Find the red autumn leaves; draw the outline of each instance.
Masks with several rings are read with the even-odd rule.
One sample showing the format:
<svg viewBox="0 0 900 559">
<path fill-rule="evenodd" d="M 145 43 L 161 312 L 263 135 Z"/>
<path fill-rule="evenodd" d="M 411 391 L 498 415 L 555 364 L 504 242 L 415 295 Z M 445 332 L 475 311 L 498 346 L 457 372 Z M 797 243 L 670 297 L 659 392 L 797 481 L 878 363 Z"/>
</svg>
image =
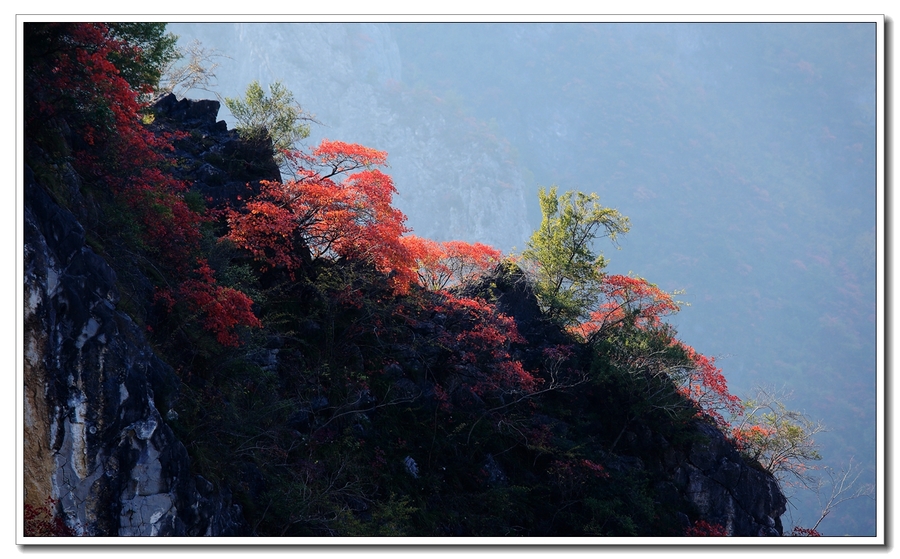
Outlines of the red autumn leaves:
<svg viewBox="0 0 900 559">
<path fill-rule="evenodd" d="M 224 346 L 239 346 L 241 327 L 261 327 L 249 296 L 219 283 L 200 249 L 201 226 L 213 216 L 189 207 L 184 198 L 187 187 L 164 172 L 164 151 L 171 150 L 172 137 L 158 136 L 141 124 L 140 92 L 131 87 L 111 61 L 113 54 L 131 52 L 101 24 L 49 24 L 45 29 L 48 49 L 33 58 L 27 78 L 32 90 L 27 113 L 29 126 L 52 117 L 81 118 L 77 131 L 84 147 L 74 159 L 80 173 L 105 186 L 131 211 L 145 249 L 163 263 L 170 287 L 159 292 L 158 299 L 171 310 L 177 302 Z M 326 140 L 309 152 L 285 153 L 295 177 L 283 183 L 263 182 L 260 193 L 240 207 L 223 211 L 228 227 L 225 237 L 256 260 L 262 270 L 283 269 L 291 276 L 317 259 L 366 261 L 385 276 L 396 294 L 405 294 L 414 283 L 436 292 L 473 279 L 495 267 L 503 255 L 497 250 L 482 244 L 457 241 L 437 242 L 411 235 L 404 214 L 391 205 L 396 189 L 391 178 L 380 170 L 387 162 L 387 153 L 360 145 Z M 571 329 L 586 338 L 629 321 L 639 329 L 660 329 L 661 318 L 679 310 L 671 295 L 640 278 L 607 274 L 602 281 L 599 301 L 587 321 Z M 530 389 L 533 379 L 506 355 L 495 354 L 516 336 L 504 316 L 482 310 L 474 316 L 465 340 L 451 340 L 461 351 L 453 357 L 461 368 L 483 359 L 497 363 L 492 376 L 497 386 L 477 386 L 486 390 L 512 385 Z M 733 409 L 737 404 L 714 362 L 672 337 L 671 344 L 684 351 L 687 372 L 680 389 L 708 415 L 721 422 L 720 411 Z M 468 308 L 465 300 L 447 300 L 461 311 Z"/>
<path fill-rule="evenodd" d="M 676 313 L 680 308 L 670 294 L 641 278 L 619 275 L 605 275 L 600 286 L 602 297 L 595 310 L 590 313 L 588 321 L 574 326 L 572 330 L 585 338 L 605 328 L 613 327 L 620 324 L 628 318 L 632 318 L 636 326 L 644 329 L 661 325 L 661 317 Z"/>
<path fill-rule="evenodd" d="M 410 235 L 401 239 L 415 262 L 418 281 L 425 288 L 437 291 L 458 283 L 464 283 L 472 280 L 489 271 L 501 261 L 502 253 L 492 247 L 479 243 L 472 244 L 460 241 L 448 241 L 442 243 Z"/>
<path fill-rule="evenodd" d="M 217 284 L 212 270 L 205 260 L 201 260 L 195 273 L 197 278 L 185 281 L 180 290 L 194 307 L 203 310 L 205 317 L 203 324 L 204 328 L 213 333 L 220 344 L 227 346 L 237 346 L 241 342 L 235 330 L 239 326 L 261 327 L 262 325 L 252 311 L 253 301 L 245 294 L 237 290 Z"/>
<path fill-rule="evenodd" d="M 228 211 L 229 234 L 225 237 L 250 253 L 265 269 L 284 268 L 292 275 L 303 266 L 301 249 L 306 249 L 312 261 L 320 258 L 365 260 L 371 262 L 378 271 L 388 274 L 395 293 L 405 293 L 414 282 L 434 291 L 469 280 L 487 271 L 500 261 L 501 252 L 481 243 L 470 244 L 460 241 L 437 242 L 405 234 L 409 232 L 404 214 L 391 205 L 396 189 L 390 177 L 375 167 L 386 165 L 386 153 L 354 144 L 325 140 L 309 154 L 297 152 L 288 155 L 295 166 L 295 178 L 284 183 L 263 182 L 261 194 L 239 209 Z"/>
<path fill-rule="evenodd" d="M 667 332 L 661 318 L 678 312 L 680 307 L 670 294 L 642 278 L 618 275 L 605 275 L 600 288 L 602 298 L 586 322 L 573 326 L 571 330 L 587 339 L 596 334 L 628 324 L 642 330 L 653 330 Z M 727 425 L 722 413 L 738 414 L 741 409 L 740 399 L 728 392 L 727 383 L 721 369 L 715 366 L 715 359 L 701 354 L 668 333 L 670 346 L 681 349 L 684 363 L 678 368 L 679 374 L 675 375 L 679 382 L 679 391 L 697 405 L 701 413 L 723 426 Z"/>
<path fill-rule="evenodd" d="M 227 215 L 229 231 L 225 238 L 251 253 L 264 269 L 285 268 L 291 276 L 303 266 L 301 251 L 307 250 L 312 261 L 321 258 L 368 260 L 381 272 L 394 274 L 391 280 L 397 292 L 404 292 L 413 278 L 413 260 L 400 237 L 410 230 L 405 226 L 406 216 L 391 205 L 396 190 L 390 177 L 374 167 L 386 165 L 386 153 L 357 145 L 325 140 L 309 154 L 297 153 L 289 154 L 291 161 L 304 165 L 295 171 L 296 178 L 283 183 L 265 182 L 259 195 L 238 210 L 230 210 Z"/>
<path fill-rule="evenodd" d="M 497 311 L 496 307 L 482 300 L 455 296 L 444 292 L 442 303 L 434 307 L 434 312 L 446 315 L 444 327 L 438 337 L 439 344 L 450 351 L 448 361 L 455 371 L 459 381 L 480 396 L 501 392 L 509 394 L 534 391 L 539 381 L 524 369 L 521 362 L 511 357 L 511 344 L 524 344 L 526 340 L 519 334 L 514 319 Z"/>
<path fill-rule="evenodd" d="M 211 218 L 190 208 L 184 198 L 187 186 L 162 170 L 167 164 L 163 152 L 174 150 L 171 143 L 179 134 L 155 134 L 142 124 L 140 95 L 152 91 L 152 84 L 144 84 L 134 89 L 111 60 L 116 56 L 140 58 L 140 50 L 114 38 L 108 27 L 101 23 L 39 24 L 29 30 L 38 45 L 31 54 L 28 76 L 30 94 L 26 120 L 28 126 L 39 126 L 42 120 L 65 118 L 78 139 L 72 163 L 82 176 L 112 192 L 115 200 L 128 210 L 127 218 L 135 224 L 140 248 L 153 256 L 158 264 L 157 271 L 166 273 L 171 287 L 158 291 L 157 299 L 171 309 L 176 300 L 185 301 L 189 314 L 202 314 L 204 327 L 215 334 L 220 343 L 233 346 L 239 342 L 235 331 L 239 325 L 258 326 L 259 322 L 250 309 L 252 302 L 244 293 L 218 285 L 200 250 L 201 225 Z"/>
<path fill-rule="evenodd" d="M 213 215 L 190 208 L 183 197 L 188 187 L 164 172 L 164 152 L 172 150 L 173 135 L 156 135 L 142 124 L 140 95 L 153 90 L 149 83 L 133 89 L 112 61 L 114 55 L 140 57 L 140 51 L 114 38 L 108 27 L 101 23 L 48 24 L 31 30 L 45 48 L 30 51 L 28 125 L 58 117 L 67 118 L 82 141 L 73 162 L 82 175 L 109 188 L 131 213 L 143 247 L 164 265 L 169 287 L 158 290 L 157 297 L 170 312 L 178 302 L 224 345 L 239 346 L 238 328 L 262 326 L 252 310 L 252 299 L 238 290 L 220 285 L 200 249 L 201 225 L 213 219 Z M 326 140 L 310 152 L 285 153 L 294 170 L 295 179 L 284 183 L 264 183 L 260 194 L 240 208 L 226 211 L 229 230 L 225 237 L 250 253 L 264 268 L 283 268 L 292 274 L 303 265 L 301 254 L 307 250 L 310 258 L 367 260 L 387 276 L 396 293 L 405 293 L 420 277 L 442 276 L 440 287 L 466 279 L 499 259 L 500 252 L 483 245 L 458 242 L 445 243 L 440 257 L 424 256 L 421 239 L 406 236 L 405 216 L 391 205 L 396 190 L 390 177 L 376 168 L 385 166 L 387 153 L 355 144 Z M 434 264 L 439 271 L 426 270 Z"/>
</svg>

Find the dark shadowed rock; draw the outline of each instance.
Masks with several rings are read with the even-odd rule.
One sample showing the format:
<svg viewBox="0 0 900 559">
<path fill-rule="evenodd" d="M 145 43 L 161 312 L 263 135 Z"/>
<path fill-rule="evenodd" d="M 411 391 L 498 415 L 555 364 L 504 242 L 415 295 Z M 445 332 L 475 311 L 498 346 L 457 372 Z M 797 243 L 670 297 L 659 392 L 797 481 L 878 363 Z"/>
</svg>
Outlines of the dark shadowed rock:
<svg viewBox="0 0 900 559">
<path fill-rule="evenodd" d="M 783 531 L 780 517 L 786 510 L 787 501 L 773 476 L 748 465 L 733 446 L 718 429 L 711 425 L 697 421 L 694 428 L 703 436 L 693 443 L 674 472 L 673 481 L 677 487 L 699 511 L 702 518 L 709 522 L 722 525 L 731 536 L 781 536 Z"/>
<path fill-rule="evenodd" d="M 696 440 L 685 447 L 674 448 L 662 436 L 639 424 L 624 434 L 623 440 L 629 441 L 629 447 L 646 449 L 644 458 L 626 455 L 610 455 L 607 465 L 611 470 L 626 471 L 651 470 L 668 481 L 661 482 L 663 490 L 657 498 L 677 508 L 686 501 L 695 507 L 701 519 L 723 526 L 731 536 L 779 536 L 783 532 L 779 517 L 786 511 L 786 500 L 773 476 L 748 465 L 734 447 L 716 427 L 697 420 L 691 428 L 696 431 Z M 504 263 L 479 280 L 460 289 L 461 295 L 495 301 L 500 311 L 514 318 L 519 331 L 528 343 L 520 351 L 526 369 L 539 366 L 542 348 L 571 342 L 561 328 L 544 317 L 526 274 L 515 265 Z M 465 398 L 466 394 L 457 391 L 453 395 L 455 405 L 474 404 Z M 564 432 L 565 424 L 548 418 L 546 424 L 555 431 Z"/>
<path fill-rule="evenodd" d="M 185 134 L 174 142 L 175 149 L 173 173 L 176 177 L 189 183 L 192 189 L 199 192 L 208 205 L 218 207 L 227 203 L 234 206 L 239 205 L 251 195 L 259 192 L 259 181 L 281 181 L 281 174 L 274 160 L 272 143 L 268 136 L 253 140 L 243 139 L 235 130 L 228 130 L 225 122 L 216 120 L 221 103 L 214 100 L 177 100 L 173 94 L 165 94 L 153 104 L 155 119 L 150 128 L 158 132 L 169 132 L 178 131 Z"/>
<path fill-rule="evenodd" d="M 48 496 L 58 500 L 64 521 L 79 535 L 104 536 L 152 535 L 171 536 L 209 535 L 214 536 L 239 535 L 248 533 L 239 509 L 231 504 L 228 491 L 211 492 L 204 483 L 202 495 L 190 471 L 188 454 L 159 413 L 157 405 L 167 409 L 177 385 L 173 371 L 154 354 L 137 325 L 117 308 L 116 273 L 86 245 L 83 230 L 71 213 L 57 205 L 37 182 L 28 180 L 25 188 L 24 253 L 26 427 L 25 482 L 26 498 L 39 503 Z"/>
</svg>

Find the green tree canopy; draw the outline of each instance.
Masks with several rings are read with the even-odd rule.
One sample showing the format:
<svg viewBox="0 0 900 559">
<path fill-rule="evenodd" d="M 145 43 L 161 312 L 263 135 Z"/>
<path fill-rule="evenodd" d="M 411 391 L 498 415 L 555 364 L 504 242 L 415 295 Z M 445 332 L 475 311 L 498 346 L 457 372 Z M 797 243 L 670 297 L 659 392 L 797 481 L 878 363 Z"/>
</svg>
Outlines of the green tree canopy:
<svg viewBox="0 0 900 559">
<path fill-rule="evenodd" d="M 117 40 L 123 41 L 133 52 L 111 52 L 110 58 L 120 71 L 122 76 L 135 90 L 140 91 L 146 86 L 157 88 L 164 68 L 180 56 L 176 47 L 177 36 L 171 33 L 165 33 L 167 23 L 155 22 L 116 22 L 108 24 L 110 35 Z"/>
<path fill-rule="evenodd" d="M 310 130 L 308 122 L 313 120 L 294 99 L 293 94 L 280 82 L 276 81 L 269 85 L 269 96 L 267 96 L 257 80 L 248 85 L 244 98 L 224 98 L 225 104 L 237 121 L 236 129 L 245 138 L 257 139 L 262 138 L 267 134 L 272 140 L 276 160 L 280 165 L 285 162 L 283 151 L 292 149 L 297 142 L 309 136 Z"/>
<path fill-rule="evenodd" d="M 561 195 L 557 195 L 557 186 L 552 186 L 549 191 L 541 187 L 539 194 L 540 204 L 543 216 L 540 228 L 534 232 L 523 254 L 524 258 L 534 264 L 535 286 L 537 295 L 549 316 L 569 325 L 586 317 L 598 298 L 606 260 L 602 255 L 594 252 L 594 241 L 598 238 L 608 237 L 614 242 L 619 234 L 629 232 L 629 219 L 616 210 L 602 206 L 596 193 L 587 194 L 575 191 L 569 191 Z"/>
</svg>

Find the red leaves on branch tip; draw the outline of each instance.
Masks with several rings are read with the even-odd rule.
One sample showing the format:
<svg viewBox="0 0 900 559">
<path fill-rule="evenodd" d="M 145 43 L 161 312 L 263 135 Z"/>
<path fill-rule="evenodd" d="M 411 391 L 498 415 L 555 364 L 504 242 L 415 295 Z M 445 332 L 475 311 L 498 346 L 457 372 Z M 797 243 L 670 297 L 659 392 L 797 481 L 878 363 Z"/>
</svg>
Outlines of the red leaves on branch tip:
<svg viewBox="0 0 900 559">
<path fill-rule="evenodd" d="M 359 145 L 325 139 L 313 150 L 312 155 L 319 164 L 340 168 L 342 172 L 362 167 L 386 165 L 388 153 Z"/>
<path fill-rule="evenodd" d="M 326 178 L 359 170 L 379 166 L 386 166 L 388 153 L 361 145 L 323 139 L 319 145 L 310 152 L 286 150 L 282 153 L 294 171 L 295 176 L 302 176 L 308 172 L 321 178 Z"/>
<path fill-rule="evenodd" d="M 449 268 L 442 261 L 444 254 L 441 244 L 433 240 L 412 235 L 408 235 L 401 238 L 402 243 L 415 263 L 417 277 L 420 284 L 427 289 L 438 290 L 444 287 L 451 280 L 452 274 Z"/>
<path fill-rule="evenodd" d="M 761 441 L 768 440 L 776 434 L 777 430 L 773 427 L 767 427 L 759 425 L 753 425 L 746 428 L 731 428 L 731 437 L 739 451 L 747 450 L 752 445 L 758 446 Z"/>
<path fill-rule="evenodd" d="M 719 426 L 727 427 L 727 421 L 723 418 L 722 411 L 737 415 L 741 410 L 741 400 L 728 392 L 727 383 L 721 369 L 716 367 L 714 358 L 704 356 L 691 347 L 676 339 L 665 328 L 661 318 L 676 313 L 681 309 L 670 293 L 664 291 L 642 278 L 619 275 L 605 275 L 600 286 L 601 299 L 595 311 L 590 314 L 589 320 L 570 329 L 586 339 L 599 333 L 626 326 L 633 326 L 639 330 L 660 332 L 670 338 L 669 345 L 683 350 L 685 363 L 676 368 L 682 373 L 679 377 L 679 392 L 696 404 L 701 414 L 715 421 Z"/>
<path fill-rule="evenodd" d="M 671 295 L 642 278 L 620 275 L 605 275 L 600 286 L 602 299 L 596 310 L 590 314 L 589 320 L 572 328 L 574 332 L 585 338 L 606 327 L 618 325 L 630 317 L 636 326 L 643 329 L 660 327 L 661 317 L 676 313 L 681 309 Z"/>
<path fill-rule="evenodd" d="M 403 237 L 402 241 L 414 258 L 419 282 L 425 288 L 437 291 L 449 286 L 470 281 L 487 272 L 497 264 L 502 257 L 502 252 L 482 243 L 469 243 L 461 241 L 449 241 L 441 243 L 432 240 L 411 235 Z"/>
<path fill-rule="evenodd" d="M 724 537 L 728 536 L 727 530 L 723 526 L 702 520 L 696 520 L 693 525 L 685 530 L 685 536 L 692 537 Z"/>
<path fill-rule="evenodd" d="M 487 272 L 499 262 L 502 256 L 500 251 L 482 243 L 469 243 L 461 241 L 448 241 L 442 243 L 446 264 L 451 271 L 456 282 L 463 283 L 471 280 Z"/>
<path fill-rule="evenodd" d="M 205 260 L 199 260 L 195 278 L 184 282 L 180 289 L 182 294 L 189 303 L 204 315 L 204 328 L 214 334 L 221 345 L 235 347 L 241 344 L 236 331 L 237 326 L 262 327 L 261 323 L 252 312 L 252 300 L 243 293 L 234 289 L 217 285 L 212 270 Z"/>
<path fill-rule="evenodd" d="M 702 414 L 708 417 L 721 427 L 728 428 L 728 423 L 722 415 L 723 411 L 733 414 L 739 414 L 743 410 L 740 398 L 729 393 L 726 380 L 720 368 L 715 366 L 715 358 L 702 355 L 691 347 L 677 340 L 673 340 L 672 344 L 683 349 L 690 363 L 688 370 L 688 376 L 680 389 L 682 393 L 698 405 Z"/>
<path fill-rule="evenodd" d="M 400 238 L 410 230 L 405 226 L 406 216 L 391 205 L 396 190 L 390 177 L 379 170 L 367 168 L 372 165 L 385 165 L 386 153 L 357 145 L 325 140 L 309 154 L 295 154 L 295 160 L 306 162 L 307 167 L 297 170 L 298 178 L 284 183 L 264 182 L 260 194 L 238 211 L 229 211 L 227 217 L 229 228 L 228 239 L 249 252 L 267 269 L 283 267 L 292 274 L 303 265 L 298 253 L 302 247 L 308 249 L 312 258 L 344 258 L 370 261 L 378 271 L 392 275 L 389 280 L 397 293 L 405 292 L 415 279 L 414 262 L 407 247 Z M 345 175 L 340 183 L 331 180 L 338 175 Z"/>
</svg>

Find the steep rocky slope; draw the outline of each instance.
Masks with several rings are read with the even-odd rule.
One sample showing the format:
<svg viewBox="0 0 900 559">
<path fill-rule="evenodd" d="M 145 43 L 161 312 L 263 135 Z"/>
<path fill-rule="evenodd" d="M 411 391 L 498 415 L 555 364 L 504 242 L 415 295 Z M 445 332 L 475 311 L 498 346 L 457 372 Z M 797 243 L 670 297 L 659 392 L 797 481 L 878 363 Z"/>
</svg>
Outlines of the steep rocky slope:
<svg viewBox="0 0 900 559">
<path fill-rule="evenodd" d="M 112 263 L 129 276 L 130 310 L 143 318 L 153 293 L 148 280 L 123 259 L 108 263 L 87 244 L 85 230 L 75 215 L 56 201 L 47 185 L 39 183 L 26 165 L 25 228 L 25 476 L 26 504 L 40 508 L 48 497 L 59 502 L 59 512 L 77 535 L 227 536 L 248 533 L 239 507 L 231 503 L 230 494 L 191 472 L 187 453 L 166 422 L 177 416 L 172 408 L 180 382 L 170 366 L 161 360 L 147 342 L 141 328 L 121 308 L 120 282 Z M 215 119 L 219 102 L 178 102 L 171 95 L 157 102 L 159 122 L 172 118 L 191 133 L 172 156 L 185 163 L 174 172 L 189 180 L 202 195 L 221 200 L 246 192 L 247 181 L 279 178 L 269 146 L 249 145 Z M 89 221 L 104 220 L 97 206 L 82 194 L 82 180 L 70 166 L 63 166 L 55 195 Z M 31 160 L 43 161 L 40 148 L 29 145 Z"/>
<path fill-rule="evenodd" d="M 784 532 L 780 517 L 786 510 L 787 502 L 777 483 L 771 475 L 747 463 L 719 429 L 703 421 L 693 421 L 689 430 L 692 435 L 684 442 L 674 444 L 646 424 L 638 424 L 626 431 L 624 448 L 617 454 L 609 454 L 609 467 L 639 475 L 649 475 L 654 481 L 654 500 L 663 505 L 679 511 L 694 509 L 704 521 L 724 527 L 729 536 L 780 536 Z M 466 292 L 496 301 L 501 310 L 514 318 L 532 353 L 531 359 L 544 347 L 565 340 L 559 331 L 543 319 L 536 299 L 521 273 L 495 273 L 476 285 L 469 286 Z M 579 401 L 579 410 L 595 409 L 603 399 L 587 396 L 586 401 Z M 590 431 L 603 431 L 604 425 L 589 421 L 582 436 L 588 441 Z M 685 525 L 689 524 L 687 515 L 678 511 L 677 516 Z M 566 429 L 576 430 L 574 420 Z"/>
<path fill-rule="evenodd" d="M 25 242 L 25 332 L 26 502 L 39 507 L 47 496 L 59 500 L 58 514 L 80 535 L 238 535 L 252 532 L 269 510 L 263 502 L 280 486 L 262 471 L 272 464 L 224 455 L 215 457 L 235 478 L 235 499 L 254 506 L 252 513 L 232 503 L 228 483 L 211 483 L 191 468 L 186 449 L 171 430 L 185 404 L 178 391 L 189 389 L 144 339 L 153 291 L 149 280 L 126 258 L 107 262 L 94 250 L 102 245 L 80 221 L 95 225 L 108 219 L 83 191 L 82 179 L 68 167 L 57 168 L 60 183 L 42 184 L 28 168 L 26 187 Z M 339 469 L 367 463 L 368 441 L 376 442 L 373 465 L 355 483 L 362 486 L 389 484 L 382 493 L 329 493 L 349 516 L 334 519 L 378 522 L 396 503 L 394 493 L 409 493 L 426 515 L 439 515 L 437 535 L 474 535 L 490 529 L 490 518 L 510 511 L 492 508 L 486 496 L 545 506 L 566 500 L 571 511 L 583 506 L 580 495 L 566 493 L 579 478 L 553 478 L 549 453 L 581 451 L 602 459 L 615 485 L 647 493 L 637 497 L 615 494 L 619 487 L 601 483 L 616 508 L 611 518 L 629 517 L 629 498 L 650 510 L 639 521 L 652 522 L 652 511 L 661 511 L 674 534 L 699 519 L 723 526 L 731 536 L 779 535 L 786 502 L 773 477 L 746 463 L 718 429 L 699 421 L 684 430 L 638 421 L 626 430 L 615 452 L 594 435 L 610 430 L 603 412 L 606 395 L 590 389 L 548 395 L 528 421 L 552 434 L 553 448 L 521 448 L 509 454 L 493 447 L 508 440 L 488 430 L 491 439 L 467 441 L 478 423 L 439 426 L 448 439 L 439 441 L 428 422 L 438 417 L 437 378 L 448 371 L 446 341 L 464 332 L 452 331 L 445 313 L 432 312 L 416 319 L 404 318 L 390 333 L 397 341 L 368 347 L 361 338 L 331 341 L 339 355 L 331 360 L 349 374 L 362 373 L 375 350 L 394 363 L 370 374 L 372 385 L 344 408 L 332 397 L 308 401 L 277 427 L 293 448 L 310 448 L 295 464 L 307 475 L 338 481 L 341 470 L 325 471 L 311 462 L 330 464 L 329 445 L 342 450 L 349 441 L 356 450 L 340 456 Z M 255 182 L 277 174 L 267 146 L 244 144 L 217 119 L 217 101 L 178 101 L 168 96 L 157 103 L 154 127 L 188 132 L 175 146 L 173 171 L 212 204 L 237 203 Z M 243 357 L 257 363 L 254 384 L 242 385 L 243 395 L 262 397 L 266 375 L 285 393 L 314 379 L 300 365 L 325 349 L 323 341 L 348 316 L 358 321 L 356 302 L 308 301 L 329 308 L 331 324 L 306 319 L 291 343 L 282 334 L 269 337 L 285 347 Z M 461 294 L 495 301 L 500 311 L 512 317 L 525 341 L 512 349 L 528 370 L 540 367 L 543 350 L 568 340 L 565 333 L 542 317 L 536 299 L 521 271 L 503 266 Z M 451 395 L 457 419 L 484 417 L 486 404 L 471 390 L 459 385 Z M 541 510 L 550 520 L 536 519 L 527 535 L 556 534 L 581 527 L 554 525 L 556 514 Z M 388 405 L 390 391 L 408 391 L 409 408 Z M 300 511 L 321 497 L 309 492 L 291 505 Z M 31 146 L 30 162 L 45 161 L 37 147 Z M 286 527 L 294 523 L 294 511 L 286 511 Z M 197 386 L 214 391 L 213 381 L 202 381 Z M 628 528 L 650 532 L 654 525 Z M 316 490 L 312 476 L 304 490 Z M 432 461 L 427 440 L 438 453 Z M 461 517 L 470 506 L 472 521 Z M 509 415 L 513 426 L 526 424 Z M 220 398 L 211 405 L 232 405 Z M 543 492 L 550 481 L 558 488 Z"/>
<path fill-rule="evenodd" d="M 41 507 L 46 496 L 59 501 L 60 513 L 77 535 L 223 536 L 240 534 L 247 530 L 239 509 L 231 504 L 227 493 L 213 494 L 210 483 L 191 474 L 186 448 L 175 438 L 164 418 L 177 381 L 171 369 L 156 356 L 131 318 L 117 308 L 120 298 L 114 270 L 85 243 L 84 230 L 71 213 L 57 205 L 27 171 L 25 222 L 25 443 L 25 477 L 26 503 Z"/>
</svg>

